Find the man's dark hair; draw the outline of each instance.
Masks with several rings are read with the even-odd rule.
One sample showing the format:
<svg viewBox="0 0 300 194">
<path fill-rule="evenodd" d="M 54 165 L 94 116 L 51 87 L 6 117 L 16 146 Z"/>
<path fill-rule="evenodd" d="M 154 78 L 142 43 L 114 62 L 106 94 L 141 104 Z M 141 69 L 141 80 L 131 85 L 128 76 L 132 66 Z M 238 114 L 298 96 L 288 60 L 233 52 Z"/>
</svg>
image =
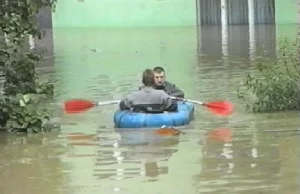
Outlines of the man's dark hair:
<svg viewBox="0 0 300 194">
<path fill-rule="evenodd" d="M 143 72 L 142 83 L 146 86 L 154 86 L 155 82 L 154 81 L 154 74 L 152 70 L 151 69 L 147 69 Z"/>
<path fill-rule="evenodd" d="M 165 72 L 164 68 L 159 66 L 156 67 L 152 70 L 157 73 Z"/>
</svg>

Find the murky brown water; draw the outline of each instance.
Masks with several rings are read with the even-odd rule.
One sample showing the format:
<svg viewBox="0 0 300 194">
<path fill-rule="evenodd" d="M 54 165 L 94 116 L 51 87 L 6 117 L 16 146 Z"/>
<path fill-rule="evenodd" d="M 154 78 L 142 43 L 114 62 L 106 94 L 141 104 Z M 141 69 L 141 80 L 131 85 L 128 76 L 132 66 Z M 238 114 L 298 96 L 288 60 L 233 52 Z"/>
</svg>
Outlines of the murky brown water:
<svg viewBox="0 0 300 194">
<path fill-rule="evenodd" d="M 58 102 L 71 98 L 89 98 L 97 100 L 120 99 L 131 90 L 140 85 L 140 74 L 145 68 L 163 65 L 167 70 L 167 78 L 183 89 L 189 98 L 203 100 L 227 99 L 236 104 L 236 112 L 228 118 L 218 118 L 202 107 L 197 107 L 196 120 L 189 125 L 181 128 L 187 133 L 178 137 L 159 137 L 148 132 L 121 132 L 113 129 L 112 116 L 117 106 L 104 106 L 79 115 L 62 115 L 61 120 L 63 131 L 56 133 L 23 136 L 2 134 L 0 142 L 0 193 L 9 194 L 71 194 L 122 193 L 129 194 L 142 193 L 157 194 L 166 193 L 179 194 L 186 193 L 190 194 L 203 193 L 217 194 L 224 193 L 279 193 L 290 194 L 299 193 L 300 189 L 299 176 L 300 132 L 265 132 L 269 130 L 296 130 L 300 126 L 299 112 L 291 112 L 268 114 L 253 114 L 245 112 L 241 103 L 237 98 L 236 89 L 247 70 L 251 68 L 249 57 L 260 56 L 254 49 L 263 46 L 268 50 L 268 57 L 274 57 L 276 47 L 274 26 L 261 26 L 257 27 L 255 36 L 249 35 L 247 27 L 237 26 L 229 29 L 228 41 L 218 27 L 205 27 L 197 32 L 196 28 L 148 29 L 66 29 L 55 30 L 54 38 L 55 64 L 53 75 L 56 79 L 56 98 Z M 218 132 L 214 131 L 221 128 L 228 128 Z"/>
</svg>

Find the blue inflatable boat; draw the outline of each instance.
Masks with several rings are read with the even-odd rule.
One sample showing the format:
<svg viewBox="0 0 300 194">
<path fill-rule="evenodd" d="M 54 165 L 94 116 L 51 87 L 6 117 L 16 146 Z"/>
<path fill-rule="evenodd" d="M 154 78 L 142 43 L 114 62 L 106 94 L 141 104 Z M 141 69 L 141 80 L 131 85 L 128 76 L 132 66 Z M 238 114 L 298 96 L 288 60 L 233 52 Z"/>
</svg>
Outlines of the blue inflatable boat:
<svg viewBox="0 0 300 194">
<path fill-rule="evenodd" d="M 194 106 L 192 103 L 188 102 L 178 102 L 178 111 L 176 112 L 171 112 L 156 114 L 140 113 L 129 111 L 123 111 L 119 110 L 115 112 L 114 117 L 115 128 L 145 128 L 160 127 L 164 125 L 169 126 L 180 126 L 188 124 L 193 118 L 194 114 Z"/>
</svg>

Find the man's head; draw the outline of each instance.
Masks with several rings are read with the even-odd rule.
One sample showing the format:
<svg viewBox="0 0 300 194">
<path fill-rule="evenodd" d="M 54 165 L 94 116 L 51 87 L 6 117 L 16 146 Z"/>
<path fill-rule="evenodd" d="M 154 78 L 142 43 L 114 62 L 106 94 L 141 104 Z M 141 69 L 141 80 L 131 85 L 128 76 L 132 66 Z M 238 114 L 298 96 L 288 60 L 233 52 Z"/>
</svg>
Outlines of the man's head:
<svg viewBox="0 0 300 194">
<path fill-rule="evenodd" d="M 165 79 L 165 72 L 164 68 L 160 67 L 156 67 L 153 69 L 154 75 L 154 79 L 155 83 L 157 86 L 161 86 L 164 85 Z"/>
<path fill-rule="evenodd" d="M 154 78 L 154 74 L 152 70 L 151 69 L 147 69 L 143 72 L 142 79 L 142 83 L 146 86 L 153 86 L 155 85 Z"/>
</svg>

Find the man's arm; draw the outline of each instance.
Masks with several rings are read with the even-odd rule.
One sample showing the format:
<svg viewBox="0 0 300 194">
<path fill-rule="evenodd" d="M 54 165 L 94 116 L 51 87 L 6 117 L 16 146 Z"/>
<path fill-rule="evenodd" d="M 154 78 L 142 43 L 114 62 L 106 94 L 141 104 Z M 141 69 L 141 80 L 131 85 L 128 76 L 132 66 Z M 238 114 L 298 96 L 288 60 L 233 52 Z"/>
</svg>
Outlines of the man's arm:
<svg viewBox="0 0 300 194">
<path fill-rule="evenodd" d="M 170 95 L 175 97 L 184 98 L 185 96 L 183 91 L 181 90 L 174 84 L 167 82 L 166 87 L 167 92 L 166 90 L 166 92 Z"/>
<path fill-rule="evenodd" d="M 163 95 L 163 99 L 164 107 L 165 111 L 176 112 L 178 109 L 178 103 L 171 98 L 166 92 L 164 96 Z"/>
<path fill-rule="evenodd" d="M 176 85 L 173 85 L 173 90 L 171 94 L 171 96 L 182 98 L 185 98 L 185 95 L 183 91 L 179 89 Z"/>
<path fill-rule="evenodd" d="M 125 99 L 121 100 L 121 101 L 119 105 L 120 110 L 128 110 L 132 108 L 132 104 L 130 98 L 130 96 L 127 96 Z"/>
</svg>

